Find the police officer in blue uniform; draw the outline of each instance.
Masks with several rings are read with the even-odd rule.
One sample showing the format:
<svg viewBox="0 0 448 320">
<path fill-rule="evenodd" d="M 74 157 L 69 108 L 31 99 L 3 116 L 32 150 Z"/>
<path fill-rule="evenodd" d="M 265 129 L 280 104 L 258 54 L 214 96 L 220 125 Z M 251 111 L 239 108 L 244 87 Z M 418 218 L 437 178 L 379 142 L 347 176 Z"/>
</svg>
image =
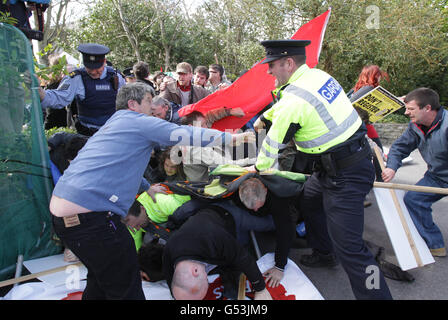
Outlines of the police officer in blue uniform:
<svg viewBox="0 0 448 320">
<path fill-rule="evenodd" d="M 134 74 L 133 68 L 131 67 L 129 67 L 123 70 L 123 74 L 127 83 L 131 82 L 135 82 L 137 80 Z"/>
<path fill-rule="evenodd" d="M 122 75 L 111 67 L 107 66 L 105 55 L 109 53 L 110 49 L 106 46 L 93 43 L 87 43 L 78 45 L 78 51 L 82 53 L 84 67 L 75 70 L 63 79 L 56 90 L 46 90 L 41 89 L 39 91 L 42 107 L 47 108 L 61 109 L 68 105 L 74 100 L 76 101 L 78 115 L 74 122 L 78 133 L 90 136 L 94 134 L 110 117 L 115 111 L 115 100 L 119 88 L 125 84 L 125 80 Z"/>
</svg>

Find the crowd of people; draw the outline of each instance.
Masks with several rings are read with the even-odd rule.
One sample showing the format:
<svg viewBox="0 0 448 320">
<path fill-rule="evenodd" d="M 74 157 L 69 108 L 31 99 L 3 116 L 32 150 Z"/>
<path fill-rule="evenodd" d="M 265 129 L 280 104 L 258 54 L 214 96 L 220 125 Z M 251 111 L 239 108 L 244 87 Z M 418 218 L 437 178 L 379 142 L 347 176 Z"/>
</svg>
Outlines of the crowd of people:
<svg viewBox="0 0 448 320">
<path fill-rule="evenodd" d="M 222 276 L 225 298 L 236 299 L 239 274 L 245 273 L 255 292 L 255 299 L 272 299 L 266 286 L 278 286 L 282 279 L 298 221 L 303 218 L 306 226 L 306 240 L 313 254 L 301 256 L 300 263 L 309 267 L 331 267 L 341 264 L 347 274 L 356 299 L 393 299 L 383 275 L 379 274 L 379 286 L 367 287 L 368 267 L 378 265 L 363 238 L 365 197 L 371 190 L 375 178 L 390 182 L 404 157 L 418 147 L 430 167 L 419 185 L 446 187 L 446 134 L 447 127 L 446 112 L 439 104 L 437 93 L 430 89 L 422 88 L 412 91 L 403 99 L 411 121 L 408 129 L 390 149 L 386 171 L 374 170 L 370 138 L 381 147 L 381 141 L 366 117 L 353 108 L 352 102 L 377 86 L 388 75 L 374 65 L 362 71 L 358 82 L 348 95 L 331 75 L 306 65 L 305 47 L 310 43 L 305 40 L 271 40 L 260 43 L 265 47 L 269 74 L 275 77 L 274 102 L 268 106 L 261 106 L 252 130 L 231 134 L 211 129 L 214 122 L 224 118 L 246 116 L 243 109 L 221 107 L 202 114 L 196 110 L 181 118 L 179 110 L 231 85 L 226 78 L 223 66 L 215 64 L 193 68 L 188 62 L 179 62 L 174 77 L 159 71 L 151 76 L 148 64 L 140 61 L 121 72 L 107 64 L 108 47 L 97 44 L 82 44 L 77 48 L 83 55 L 83 66 L 63 78 L 55 89 L 40 89 L 41 106 L 46 110 L 66 109 L 74 103 L 76 112 L 69 113 L 78 134 L 58 134 L 49 141 L 50 154 L 62 176 L 56 181 L 50 205 L 55 232 L 65 245 L 88 269 L 87 284 L 82 299 L 144 299 L 141 278 L 151 281 L 166 279 L 174 299 L 203 299 L 207 292 L 207 275 L 216 272 Z M 441 198 L 409 191 L 405 199 L 414 223 L 435 256 L 446 255 L 442 235 L 431 219 L 431 204 Z M 238 185 L 224 197 L 204 200 L 202 190 L 188 194 L 174 193 L 168 189 L 169 183 L 183 182 L 188 187 L 217 188 L 209 172 L 223 164 L 245 167 L 245 173 L 237 177 Z M 273 231 L 276 236 L 275 264 L 262 275 L 247 245 L 249 231 Z M 247 152 L 233 152 L 235 148 L 252 145 L 263 130 L 267 133 L 253 156 Z M 299 182 L 287 173 L 310 173 L 306 181 Z M 274 169 L 288 172 L 273 178 L 263 174 Z M 154 228 L 166 231 L 162 237 L 154 232 Z"/>
</svg>

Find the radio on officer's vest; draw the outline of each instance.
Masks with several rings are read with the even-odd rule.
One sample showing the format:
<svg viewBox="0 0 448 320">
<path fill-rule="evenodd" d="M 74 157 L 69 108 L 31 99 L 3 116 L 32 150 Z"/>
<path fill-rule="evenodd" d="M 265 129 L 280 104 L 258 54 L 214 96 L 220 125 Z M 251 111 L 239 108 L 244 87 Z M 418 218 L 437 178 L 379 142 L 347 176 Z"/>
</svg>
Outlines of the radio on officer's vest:
<svg viewBox="0 0 448 320">
<path fill-rule="evenodd" d="M 116 72 L 114 76 L 112 78 L 112 85 L 114 90 L 117 91 L 118 89 L 119 84 L 119 80 L 117 72 Z"/>
</svg>

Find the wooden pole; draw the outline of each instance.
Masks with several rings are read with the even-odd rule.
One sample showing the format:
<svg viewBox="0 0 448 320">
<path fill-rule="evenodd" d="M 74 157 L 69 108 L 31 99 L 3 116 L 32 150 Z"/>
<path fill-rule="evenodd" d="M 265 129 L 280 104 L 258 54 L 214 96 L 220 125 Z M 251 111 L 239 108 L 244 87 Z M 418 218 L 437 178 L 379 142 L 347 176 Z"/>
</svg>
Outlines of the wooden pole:
<svg viewBox="0 0 448 320">
<path fill-rule="evenodd" d="M 34 279 L 43 276 L 63 271 L 68 267 L 71 266 L 80 266 L 84 265 L 80 262 L 75 263 L 47 270 L 32 274 L 23 276 L 16 278 L 7 280 L 0 282 L 0 287 L 2 287 Z"/>
<path fill-rule="evenodd" d="M 374 182 L 373 187 L 383 188 L 394 189 L 398 189 L 410 191 L 429 193 L 443 194 L 448 195 L 448 188 L 442 188 L 432 187 L 413 185 L 402 184 L 392 183 L 378 182 Z"/>
<path fill-rule="evenodd" d="M 246 282 L 246 277 L 244 273 L 241 273 L 239 281 L 238 300 L 245 300 Z M 253 230 L 252 231 L 251 229 L 250 234 L 253 244 L 257 257 L 257 259 L 260 259 L 261 255 L 259 247 Z"/>
<path fill-rule="evenodd" d="M 395 207 L 399 215 L 400 220 L 403 227 L 409 243 L 417 263 L 418 267 L 424 266 L 419 253 L 416 247 L 415 242 L 410 232 L 409 227 L 405 218 L 401 207 L 394 189 L 389 189 L 390 193 L 392 197 Z M 375 146 L 374 150 L 379 163 L 381 167 L 382 171 L 384 171 L 385 167 L 381 152 L 379 148 Z"/>
<path fill-rule="evenodd" d="M 238 300 L 245 300 L 246 282 L 246 277 L 244 273 L 241 273 L 239 281 L 238 298 Z"/>
</svg>

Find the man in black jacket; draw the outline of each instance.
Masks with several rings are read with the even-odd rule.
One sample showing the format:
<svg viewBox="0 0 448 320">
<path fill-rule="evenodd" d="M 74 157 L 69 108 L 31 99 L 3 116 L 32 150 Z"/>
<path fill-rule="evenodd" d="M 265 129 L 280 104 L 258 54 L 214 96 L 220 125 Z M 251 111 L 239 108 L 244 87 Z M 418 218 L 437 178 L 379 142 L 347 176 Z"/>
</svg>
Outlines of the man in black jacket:
<svg viewBox="0 0 448 320">
<path fill-rule="evenodd" d="M 163 256 L 163 267 L 167 282 L 175 299 L 182 300 L 188 300 L 204 299 L 208 289 L 207 273 L 216 268 L 219 269 L 224 285 L 226 282 L 226 277 L 235 275 L 235 272 L 243 272 L 251 283 L 254 290 L 256 300 L 265 300 L 272 299 L 267 289 L 262 275 L 253 257 L 235 240 L 235 225 L 231 215 L 220 207 L 211 205 L 201 210 L 191 217 L 168 239 Z M 226 284 L 223 289 L 226 290 Z"/>
<path fill-rule="evenodd" d="M 272 287 L 277 287 L 283 277 L 284 269 L 287 263 L 290 248 L 295 236 L 295 228 L 297 220 L 296 212 L 294 206 L 301 189 L 300 184 L 288 184 L 288 179 L 278 179 L 269 181 L 267 175 L 262 182 L 261 177 L 254 177 L 246 180 L 241 184 L 237 194 L 236 192 L 230 197 L 236 205 L 247 210 L 250 214 L 262 217 L 271 214 L 274 223 L 276 239 L 275 260 L 275 265 L 264 273 L 268 285 Z M 289 193 L 281 192 L 285 190 L 273 190 L 278 188 L 274 182 L 285 184 L 283 187 L 290 187 Z"/>
</svg>

